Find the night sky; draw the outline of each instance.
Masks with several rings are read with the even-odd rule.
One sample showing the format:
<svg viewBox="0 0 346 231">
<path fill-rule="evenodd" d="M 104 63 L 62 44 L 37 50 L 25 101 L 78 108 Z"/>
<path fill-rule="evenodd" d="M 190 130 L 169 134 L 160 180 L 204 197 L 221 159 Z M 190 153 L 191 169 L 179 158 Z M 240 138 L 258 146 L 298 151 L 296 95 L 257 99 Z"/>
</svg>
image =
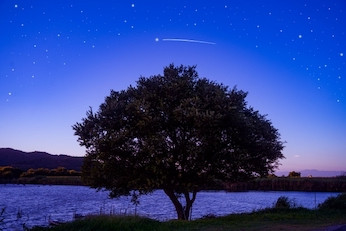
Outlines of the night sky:
<svg viewBox="0 0 346 231">
<path fill-rule="evenodd" d="M 208 0 L 180 1 L 107 1 L 61 0 L 57 1 L 29 0 L 0 0 L 0 147 L 9 147 L 25 151 L 44 151 L 54 154 L 84 155 L 85 151 L 78 143 L 71 125 L 81 121 L 90 105 L 95 111 L 112 89 L 121 90 L 136 82 L 139 77 L 162 74 L 163 68 L 171 63 L 178 65 L 196 65 L 200 76 L 249 92 L 248 103 L 267 117 L 279 131 L 285 146 L 281 169 L 286 171 L 308 169 L 331 170 L 346 170 L 346 4 L 345 0 L 235 1 L 212 1 Z"/>
</svg>

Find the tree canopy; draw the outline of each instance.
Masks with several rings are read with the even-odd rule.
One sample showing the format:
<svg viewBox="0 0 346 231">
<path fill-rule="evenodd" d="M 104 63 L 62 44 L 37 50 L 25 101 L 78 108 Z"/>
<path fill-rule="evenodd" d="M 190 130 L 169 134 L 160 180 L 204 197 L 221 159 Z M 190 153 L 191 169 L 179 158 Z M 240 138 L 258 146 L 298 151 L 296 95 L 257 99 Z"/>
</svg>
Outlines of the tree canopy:
<svg viewBox="0 0 346 231">
<path fill-rule="evenodd" d="M 246 99 L 247 93 L 235 88 L 230 89 L 226 86 L 198 76 L 195 66 L 176 66 L 172 64 L 164 68 L 164 74 L 147 77 L 140 77 L 135 86 L 129 86 L 126 90 L 118 91 L 113 91 L 107 96 L 97 112 L 90 109 L 80 123 L 76 123 L 73 127 L 81 145 L 86 147 L 87 151 L 83 167 L 83 179 L 93 187 L 108 189 L 112 197 L 117 197 L 123 195 L 130 195 L 134 192 L 140 194 L 149 193 L 156 189 L 163 189 L 174 205 L 179 219 L 188 219 L 192 205 L 199 190 L 203 189 L 206 184 L 216 181 L 230 182 L 246 180 L 258 176 L 265 176 L 273 171 L 278 164 L 278 160 L 283 157 L 282 153 L 283 145 L 278 132 L 266 117 L 247 105 Z M 177 196 L 185 196 L 185 204 L 181 203 Z"/>
</svg>

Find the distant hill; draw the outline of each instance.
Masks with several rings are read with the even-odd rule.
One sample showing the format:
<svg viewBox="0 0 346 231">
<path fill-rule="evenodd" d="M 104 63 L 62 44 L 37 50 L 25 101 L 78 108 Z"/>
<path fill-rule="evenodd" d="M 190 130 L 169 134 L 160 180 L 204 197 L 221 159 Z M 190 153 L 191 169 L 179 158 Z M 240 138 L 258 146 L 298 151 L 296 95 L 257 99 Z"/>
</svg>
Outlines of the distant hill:
<svg viewBox="0 0 346 231">
<path fill-rule="evenodd" d="M 66 169 L 80 171 L 83 161 L 83 157 L 74 157 L 66 155 L 53 155 L 48 153 L 35 151 L 36 152 L 25 152 L 8 148 L 0 148 L 0 166 L 11 166 L 25 170 L 32 168 L 36 169 L 39 168 L 44 168 L 53 169 L 59 167 L 65 167 Z"/>
</svg>

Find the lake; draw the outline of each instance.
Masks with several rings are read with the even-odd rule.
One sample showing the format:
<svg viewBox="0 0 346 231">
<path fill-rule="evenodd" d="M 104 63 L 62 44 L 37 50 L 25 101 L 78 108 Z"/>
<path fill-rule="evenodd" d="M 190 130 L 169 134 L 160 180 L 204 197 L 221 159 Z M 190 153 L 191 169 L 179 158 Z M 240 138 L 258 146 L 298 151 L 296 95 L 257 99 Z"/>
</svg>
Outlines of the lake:
<svg viewBox="0 0 346 231">
<path fill-rule="evenodd" d="M 5 219 L 0 225 L 0 230 L 23 230 L 23 224 L 27 227 L 31 227 L 37 225 L 47 225 L 49 220 L 60 221 L 72 221 L 75 214 L 81 215 L 96 214 L 135 214 L 135 207 L 130 201 L 130 197 L 122 197 L 118 199 L 108 199 L 108 192 L 100 191 L 83 186 L 58 186 L 36 185 L 0 185 L 0 209 L 5 208 L 4 213 L 0 217 Z M 209 214 L 219 216 L 234 213 L 250 212 L 272 206 L 280 196 L 286 196 L 297 205 L 312 209 L 329 197 L 338 195 L 340 193 L 312 192 L 288 192 L 260 191 L 238 192 L 214 191 L 202 191 L 197 194 L 196 200 L 192 209 L 192 219 L 197 219 Z M 162 190 L 157 190 L 151 194 L 140 197 L 140 204 L 137 208 L 137 214 L 162 221 L 176 218 L 176 214 L 173 206 L 168 198 Z"/>
</svg>

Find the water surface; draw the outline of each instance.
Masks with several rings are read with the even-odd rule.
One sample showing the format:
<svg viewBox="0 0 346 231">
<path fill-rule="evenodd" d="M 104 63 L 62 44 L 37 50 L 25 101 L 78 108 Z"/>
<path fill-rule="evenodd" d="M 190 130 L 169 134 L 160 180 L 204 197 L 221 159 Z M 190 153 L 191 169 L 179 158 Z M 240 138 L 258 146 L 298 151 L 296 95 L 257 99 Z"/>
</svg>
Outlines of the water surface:
<svg viewBox="0 0 346 231">
<path fill-rule="evenodd" d="M 0 185 L 0 208 L 6 208 L 3 215 L 4 221 L 0 225 L 0 229 L 9 230 L 22 230 L 23 225 L 30 227 L 37 225 L 47 225 L 49 220 L 59 221 L 68 221 L 72 220 L 75 214 L 83 215 L 104 213 L 105 214 L 135 214 L 135 208 L 128 197 L 122 197 L 118 199 L 108 199 L 108 192 L 100 191 L 83 186 L 55 186 L 33 185 Z M 236 213 L 251 212 L 255 210 L 271 207 L 280 196 L 286 196 L 296 204 L 303 207 L 312 209 L 329 197 L 338 195 L 338 193 L 308 192 L 278 192 L 270 191 L 264 192 L 260 191 L 238 192 L 214 191 L 202 191 L 197 194 L 196 200 L 192 209 L 192 219 L 200 218 L 206 215 L 211 214 L 218 216 Z M 160 220 L 176 219 L 176 214 L 174 208 L 170 201 L 162 190 L 158 190 L 149 195 L 142 196 L 140 199 L 140 205 L 136 208 L 137 214 Z"/>
</svg>

